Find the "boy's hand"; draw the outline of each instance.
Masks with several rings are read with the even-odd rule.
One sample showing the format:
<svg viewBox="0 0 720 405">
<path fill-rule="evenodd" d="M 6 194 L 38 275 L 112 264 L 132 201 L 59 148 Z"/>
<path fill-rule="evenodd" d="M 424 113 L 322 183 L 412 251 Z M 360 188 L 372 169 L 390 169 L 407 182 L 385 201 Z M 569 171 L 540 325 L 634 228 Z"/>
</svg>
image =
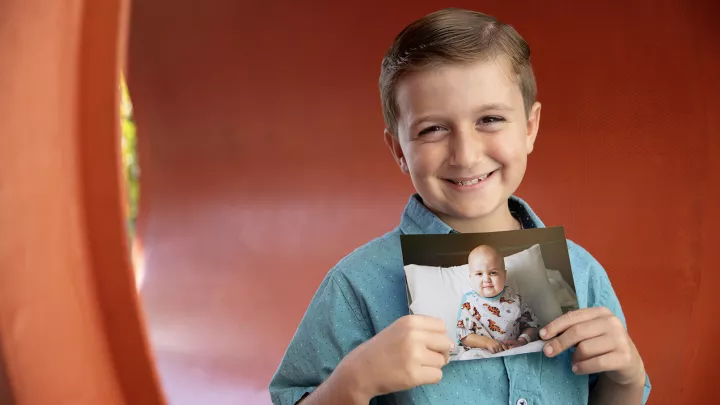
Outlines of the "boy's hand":
<svg viewBox="0 0 720 405">
<path fill-rule="evenodd" d="M 345 357 L 341 364 L 357 392 L 357 397 L 364 401 L 380 395 L 410 389 L 420 385 L 438 383 L 442 378 L 442 367 L 448 363 L 450 350 L 454 347 L 453 343 L 447 336 L 444 322 L 436 318 L 419 315 L 409 315 L 399 319 L 375 336 L 362 344 Z"/>
<path fill-rule="evenodd" d="M 608 309 L 604 307 L 592 307 L 569 312 L 549 323 L 540 333 L 541 338 L 548 341 L 544 350 L 547 357 L 552 357 L 572 347 L 576 347 L 572 360 L 573 364 L 573 371 L 578 374 L 586 374 L 604 372 L 609 379 L 618 384 L 623 385 L 636 384 L 643 385 L 645 381 L 645 372 L 642 359 L 620 320 Z"/>
</svg>

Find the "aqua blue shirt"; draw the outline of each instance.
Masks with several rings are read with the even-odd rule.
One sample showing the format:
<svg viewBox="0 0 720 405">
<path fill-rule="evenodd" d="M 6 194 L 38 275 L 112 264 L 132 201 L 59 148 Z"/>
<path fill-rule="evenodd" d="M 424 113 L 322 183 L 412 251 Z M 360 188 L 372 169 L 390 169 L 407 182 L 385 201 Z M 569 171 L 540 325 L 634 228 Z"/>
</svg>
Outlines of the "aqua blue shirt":
<svg viewBox="0 0 720 405">
<path fill-rule="evenodd" d="M 356 249 L 338 262 L 327 274 L 313 298 L 270 384 L 272 402 L 277 405 L 293 405 L 306 393 L 311 392 L 329 376 L 343 357 L 356 347 L 401 317 L 409 314 L 399 235 L 404 234 L 447 234 L 455 231 L 424 206 L 416 193 L 410 199 L 396 228 Z M 567 351 L 551 359 L 540 353 L 534 353 L 473 361 L 455 361 L 444 367 L 442 382 L 374 398 L 371 404 L 431 404 L 435 405 L 466 404 L 500 405 L 517 404 L 537 405 L 544 404 L 586 404 L 597 376 L 578 376 L 571 371 L 571 352 Z M 580 308 L 604 305 L 625 323 L 623 312 L 605 270 L 585 249 L 568 239 L 569 254 Z M 507 200 L 511 211 L 526 229 L 545 226 L 525 201 L 514 196 Z M 646 377 L 643 404 L 647 401 L 651 388 L 650 380 Z"/>
</svg>

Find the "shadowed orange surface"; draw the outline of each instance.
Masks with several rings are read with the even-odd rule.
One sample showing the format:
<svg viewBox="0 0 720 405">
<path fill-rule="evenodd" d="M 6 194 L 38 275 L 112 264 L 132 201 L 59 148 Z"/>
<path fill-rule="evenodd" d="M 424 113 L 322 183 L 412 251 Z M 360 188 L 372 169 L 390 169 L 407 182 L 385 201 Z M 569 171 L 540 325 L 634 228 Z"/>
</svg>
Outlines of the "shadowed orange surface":
<svg viewBox="0 0 720 405">
<path fill-rule="evenodd" d="M 193 2 L 145 1 L 134 6 L 130 52 L 130 88 L 135 102 L 142 152 L 143 177 L 142 240 L 146 254 L 143 296 L 165 386 L 173 403 L 268 404 L 267 385 L 321 278 L 342 255 L 395 225 L 412 189 L 408 178 L 401 176 L 382 140 L 382 121 L 377 84 L 381 57 L 394 36 L 406 23 L 447 4 L 431 0 L 410 4 L 303 2 L 245 3 L 215 0 L 200 7 Z M 460 2 L 452 5 L 480 9 L 513 23 L 531 44 L 544 109 L 536 151 L 530 158 L 528 175 L 518 194 L 528 200 L 548 224 L 564 225 L 569 235 L 596 255 L 609 273 L 626 312 L 631 333 L 642 354 L 654 386 L 650 404 L 681 404 L 710 394 L 708 383 L 719 351 L 709 343 L 720 337 L 712 295 L 719 280 L 713 246 L 717 244 L 718 148 L 717 90 L 718 52 L 713 42 L 719 33 L 710 16 L 719 14 L 717 4 L 666 0 L 648 8 L 637 2 L 583 3 L 560 1 L 538 3 Z"/>
</svg>

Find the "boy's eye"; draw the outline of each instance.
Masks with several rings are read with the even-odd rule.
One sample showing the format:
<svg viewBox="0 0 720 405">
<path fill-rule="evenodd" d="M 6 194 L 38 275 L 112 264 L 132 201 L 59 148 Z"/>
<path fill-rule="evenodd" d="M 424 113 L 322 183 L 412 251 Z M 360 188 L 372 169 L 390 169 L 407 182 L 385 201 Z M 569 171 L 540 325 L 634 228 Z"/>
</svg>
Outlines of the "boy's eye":
<svg viewBox="0 0 720 405">
<path fill-rule="evenodd" d="M 488 116 L 480 119 L 480 123 L 486 125 L 505 121 L 504 118 L 497 116 Z"/>
<path fill-rule="evenodd" d="M 423 135 L 429 133 L 440 131 L 442 130 L 442 127 L 435 125 L 437 126 L 431 126 L 424 129 L 419 132 L 418 135 Z"/>
</svg>

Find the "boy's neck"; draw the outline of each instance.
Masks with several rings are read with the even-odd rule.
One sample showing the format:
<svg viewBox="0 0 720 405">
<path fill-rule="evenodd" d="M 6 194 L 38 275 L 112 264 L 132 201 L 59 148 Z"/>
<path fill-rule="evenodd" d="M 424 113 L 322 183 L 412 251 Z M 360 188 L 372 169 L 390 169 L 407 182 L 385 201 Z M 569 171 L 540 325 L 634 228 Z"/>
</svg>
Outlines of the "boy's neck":
<svg viewBox="0 0 720 405">
<path fill-rule="evenodd" d="M 521 230 L 522 226 L 518 219 L 513 216 L 507 206 L 503 204 L 498 210 L 484 217 L 472 219 L 463 219 L 448 217 L 442 214 L 436 213 L 440 219 L 456 231 L 462 233 L 472 233 L 495 232 L 517 230 Z"/>
</svg>

